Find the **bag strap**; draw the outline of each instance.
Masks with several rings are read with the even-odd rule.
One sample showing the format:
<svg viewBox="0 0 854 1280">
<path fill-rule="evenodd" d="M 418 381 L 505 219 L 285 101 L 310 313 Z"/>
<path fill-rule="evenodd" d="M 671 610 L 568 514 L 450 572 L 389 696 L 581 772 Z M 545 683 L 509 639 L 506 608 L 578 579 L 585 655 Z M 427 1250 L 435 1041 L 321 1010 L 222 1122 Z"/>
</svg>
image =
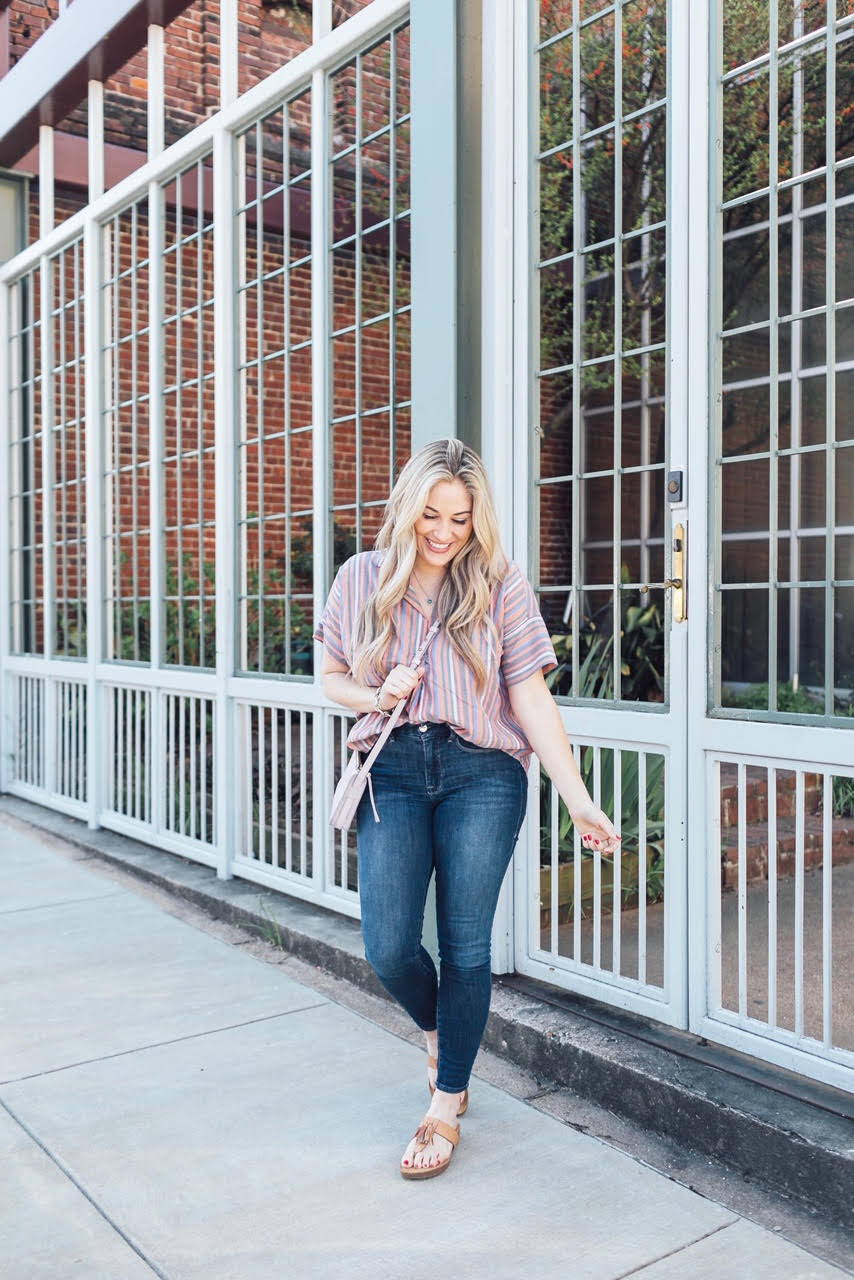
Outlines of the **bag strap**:
<svg viewBox="0 0 854 1280">
<path fill-rule="evenodd" d="M 409 695 L 407 695 L 396 704 L 376 742 L 360 768 L 360 773 L 367 773 L 396 725 Z M 424 640 L 414 655 L 411 665 L 416 668 L 423 658 L 429 646 L 441 626 L 437 619 L 431 626 Z"/>
</svg>

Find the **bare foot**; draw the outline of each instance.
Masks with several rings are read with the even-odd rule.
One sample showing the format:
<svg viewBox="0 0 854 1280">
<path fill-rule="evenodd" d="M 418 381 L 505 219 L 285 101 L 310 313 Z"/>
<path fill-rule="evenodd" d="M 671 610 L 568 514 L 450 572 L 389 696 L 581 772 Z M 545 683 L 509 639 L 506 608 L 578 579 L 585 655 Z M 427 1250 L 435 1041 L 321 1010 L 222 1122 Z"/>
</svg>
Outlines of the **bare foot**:
<svg viewBox="0 0 854 1280">
<path fill-rule="evenodd" d="M 450 1159 L 453 1149 L 452 1143 L 435 1132 L 425 1143 L 423 1139 L 427 1132 L 422 1125 L 407 1147 L 401 1159 L 401 1166 L 405 1168 L 436 1167 L 445 1163 Z M 441 1120 L 453 1128 L 458 1128 L 456 1118 L 462 1095 L 457 1093 L 450 1094 L 435 1090 L 425 1121 L 432 1119 Z"/>
</svg>

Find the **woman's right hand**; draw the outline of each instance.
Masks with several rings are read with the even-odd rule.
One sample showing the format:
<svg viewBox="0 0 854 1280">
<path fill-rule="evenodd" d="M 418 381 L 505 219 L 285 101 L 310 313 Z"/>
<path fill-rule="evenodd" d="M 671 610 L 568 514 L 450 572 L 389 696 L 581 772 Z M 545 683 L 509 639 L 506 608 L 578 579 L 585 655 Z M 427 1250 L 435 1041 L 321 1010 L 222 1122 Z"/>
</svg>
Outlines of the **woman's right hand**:
<svg viewBox="0 0 854 1280">
<path fill-rule="evenodd" d="M 409 696 L 418 686 L 422 680 L 425 668 L 423 666 L 416 669 L 403 664 L 395 666 L 382 684 L 379 699 L 380 706 L 386 711 L 392 710 L 400 700 Z"/>
</svg>

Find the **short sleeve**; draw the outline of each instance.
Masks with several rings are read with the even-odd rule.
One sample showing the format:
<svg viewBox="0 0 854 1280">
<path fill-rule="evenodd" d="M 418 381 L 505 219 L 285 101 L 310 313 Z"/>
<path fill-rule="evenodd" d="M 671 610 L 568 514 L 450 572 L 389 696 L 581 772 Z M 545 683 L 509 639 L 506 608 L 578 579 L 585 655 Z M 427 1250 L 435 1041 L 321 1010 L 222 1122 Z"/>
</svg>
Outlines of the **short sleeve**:
<svg viewBox="0 0 854 1280">
<path fill-rule="evenodd" d="M 342 609 L 343 587 L 342 580 L 348 565 L 344 565 L 337 574 L 320 619 L 314 632 L 314 639 L 321 642 L 329 654 L 337 661 L 349 668 L 349 662 L 344 647 Z"/>
<path fill-rule="evenodd" d="M 504 582 L 502 592 L 502 608 L 499 621 L 502 646 L 501 672 L 508 686 L 520 683 L 539 670 L 548 671 L 557 666 L 555 652 L 531 585 L 518 566 L 511 561 Z"/>
</svg>

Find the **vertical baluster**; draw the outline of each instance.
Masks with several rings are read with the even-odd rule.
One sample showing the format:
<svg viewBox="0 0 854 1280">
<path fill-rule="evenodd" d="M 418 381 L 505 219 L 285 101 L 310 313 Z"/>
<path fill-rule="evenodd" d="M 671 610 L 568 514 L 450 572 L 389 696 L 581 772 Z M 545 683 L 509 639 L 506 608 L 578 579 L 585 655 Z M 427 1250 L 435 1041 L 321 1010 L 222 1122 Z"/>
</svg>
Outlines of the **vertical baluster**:
<svg viewBox="0 0 854 1280">
<path fill-rule="evenodd" d="M 197 775 L 197 710 L 200 702 L 194 696 L 190 701 L 190 717 L 189 740 L 190 760 L 189 811 L 190 829 L 189 834 L 191 839 L 197 839 L 197 809 L 199 802 Z"/>
<path fill-rule="evenodd" d="M 178 741 L 178 755 L 177 762 L 179 795 L 178 804 L 178 819 L 176 825 L 177 832 L 183 836 L 187 835 L 187 790 L 186 786 L 187 760 L 187 721 L 186 712 L 187 698 L 182 695 L 178 697 L 179 728 Z"/>
<path fill-rule="evenodd" d="M 347 860 L 350 855 L 346 831 L 342 831 L 338 842 L 339 874 L 339 883 L 343 889 L 347 887 Z M 350 729 L 347 719 L 341 716 L 338 722 L 341 733 L 341 760 L 338 761 L 342 774 L 347 767 L 347 734 Z"/>
<path fill-rule="evenodd" d="M 795 1034 L 799 1037 L 804 1035 L 804 1009 L 803 1005 L 804 987 L 804 909 L 805 829 L 804 770 L 799 768 L 796 774 L 795 890 L 794 954 L 795 996 Z"/>
<path fill-rule="evenodd" d="M 116 759 L 116 769 L 117 781 L 114 807 L 118 813 L 127 813 L 127 781 L 128 767 L 124 728 L 125 692 L 122 688 L 116 688 L 113 692 L 113 700 L 117 707 L 118 718 L 117 733 L 113 742 L 113 753 Z"/>
<path fill-rule="evenodd" d="M 287 786 L 285 797 L 286 864 L 288 871 L 293 870 L 294 833 L 293 828 L 294 819 L 293 810 L 293 713 L 288 710 L 284 712 L 285 720 L 285 775 Z M 300 726 L 300 752 L 298 765 L 301 777 L 305 767 L 305 763 L 302 752 L 302 726 Z"/>
<path fill-rule="evenodd" d="M 175 701 L 177 694 L 169 694 L 166 700 L 166 717 L 168 740 L 169 778 L 168 794 L 169 798 L 169 817 L 167 825 L 171 831 L 177 831 L 178 827 L 177 817 L 175 817 L 175 772 L 177 772 L 177 761 L 175 757 L 177 753 L 177 728 L 175 724 Z"/>
<path fill-rule="evenodd" d="M 243 856 L 250 858 L 254 857 L 253 816 L 255 800 L 253 762 L 253 731 L 254 709 L 246 704 L 240 710 L 240 721 L 243 732 L 245 782 L 242 792 L 246 807 L 245 811 Z"/>
<path fill-rule="evenodd" d="M 36 707 L 37 689 L 35 677 L 29 677 L 27 681 L 27 733 L 26 742 L 27 756 L 26 781 L 32 785 L 36 784 L 36 763 L 37 733 L 35 709 Z"/>
<path fill-rule="evenodd" d="M 553 956 L 559 955 L 559 876 L 560 872 L 559 861 L 559 832 L 560 798 L 553 784 L 549 783 L 549 790 L 551 810 L 550 841 L 550 951 Z M 576 843 L 576 851 L 578 847 L 575 835 Z"/>
<path fill-rule="evenodd" d="M 647 866 L 647 814 L 648 810 L 647 789 L 647 753 L 641 750 L 638 754 L 638 975 L 638 982 L 647 983 L 647 923 L 646 900 Z"/>
<path fill-rule="evenodd" d="M 768 784 L 768 959 L 768 1023 L 770 1027 L 777 1027 L 777 954 L 778 944 L 777 855 L 777 769 L 769 765 L 767 770 Z"/>
<path fill-rule="evenodd" d="M 146 779 L 147 801 L 145 820 L 149 825 L 153 823 L 153 799 L 154 781 L 153 762 L 155 747 L 154 738 L 152 730 L 152 716 L 153 698 L 161 696 L 146 690 L 143 695 L 145 710 L 145 733 L 144 740 L 146 755 L 145 773 Z M 159 743 L 157 748 L 159 756 Z"/>
<path fill-rule="evenodd" d="M 68 741 L 69 725 L 68 703 L 69 693 L 69 681 L 56 681 L 55 718 L 52 728 L 53 739 L 56 744 L 57 764 L 56 771 L 56 790 L 63 796 L 68 796 L 68 779 L 67 774 L 69 751 Z"/>
<path fill-rule="evenodd" d="M 746 797 L 746 765 L 740 762 L 737 767 L 738 854 L 738 1010 L 740 1018 L 746 1017 L 747 963 L 747 868 Z"/>
<path fill-rule="evenodd" d="M 619 975 L 621 971 L 621 909 L 622 887 L 622 852 L 619 844 L 613 855 L 612 908 L 612 968 L 615 975 Z M 618 833 L 622 830 L 622 750 L 616 746 L 613 750 L 614 758 L 614 801 L 613 822 Z"/>
<path fill-rule="evenodd" d="M 306 875 L 307 861 L 307 791 L 306 786 L 308 774 L 307 735 L 307 713 L 300 712 L 299 740 L 300 816 L 300 871 L 302 875 Z"/>
<path fill-rule="evenodd" d="M 595 844 L 593 854 L 594 883 L 593 888 L 593 964 L 596 969 L 601 969 L 601 936 L 602 916 L 601 905 L 602 883 L 602 860 L 601 847 Z M 594 745 L 593 795 L 594 804 L 601 806 L 601 746 Z"/>
<path fill-rule="evenodd" d="M 833 843 L 833 777 L 826 772 L 823 776 L 822 831 L 822 1041 L 826 1050 L 833 1046 L 833 990 L 832 899 Z"/>
<path fill-rule="evenodd" d="M 581 960 L 582 856 L 580 838 L 581 834 L 573 824 L 573 925 L 573 960 L 578 964 Z M 582 747 L 574 742 L 572 746 L 580 769 Z"/>
<path fill-rule="evenodd" d="M 135 765 L 134 798 L 134 817 L 138 820 L 144 820 L 146 815 L 145 794 L 148 780 L 144 768 L 144 714 L 145 702 L 143 690 L 134 689 L 132 694 L 133 706 L 133 720 L 134 742 L 133 753 Z"/>
<path fill-rule="evenodd" d="M 270 778 L 271 790 L 270 815 L 271 837 L 271 863 L 274 868 L 279 867 L 279 801 L 278 788 L 279 766 L 279 721 L 280 709 L 273 707 L 271 711 L 271 774 Z"/>
<path fill-rule="evenodd" d="M 258 857 L 260 862 L 266 862 L 267 784 L 266 722 L 268 713 L 266 708 L 258 707 L 258 714 L 259 731 L 258 735 L 259 785 L 259 815 L 258 819 L 259 835 Z"/>
</svg>

